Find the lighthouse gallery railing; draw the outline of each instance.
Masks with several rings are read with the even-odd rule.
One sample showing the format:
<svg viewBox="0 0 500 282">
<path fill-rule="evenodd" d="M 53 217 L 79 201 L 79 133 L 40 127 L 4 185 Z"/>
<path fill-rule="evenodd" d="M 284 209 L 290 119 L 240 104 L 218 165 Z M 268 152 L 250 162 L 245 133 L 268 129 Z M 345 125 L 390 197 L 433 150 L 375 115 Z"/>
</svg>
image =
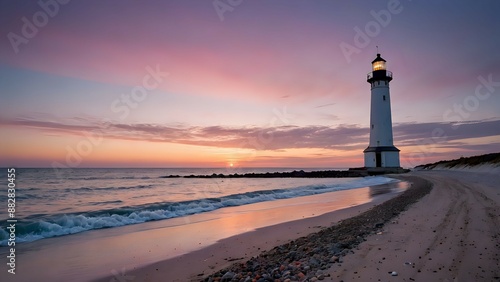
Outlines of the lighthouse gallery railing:
<svg viewBox="0 0 500 282">
<path fill-rule="evenodd" d="M 391 71 L 387 71 L 386 69 L 386 76 L 392 78 L 393 76 L 392 72 Z M 367 80 L 368 80 L 372 78 L 373 78 L 373 73 L 375 72 L 371 72 L 367 74 Z"/>
</svg>

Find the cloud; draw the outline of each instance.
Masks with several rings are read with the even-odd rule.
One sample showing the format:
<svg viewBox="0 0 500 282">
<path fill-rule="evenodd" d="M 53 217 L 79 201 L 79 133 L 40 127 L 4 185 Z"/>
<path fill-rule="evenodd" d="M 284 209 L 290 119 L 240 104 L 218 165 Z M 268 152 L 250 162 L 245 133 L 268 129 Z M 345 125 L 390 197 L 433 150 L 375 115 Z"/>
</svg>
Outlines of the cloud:
<svg viewBox="0 0 500 282">
<path fill-rule="evenodd" d="M 335 127 L 318 125 L 304 126 L 289 125 L 272 127 L 246 126 L 239 127 L 217 126 L 172 126 L 160 124 L 130 124 L 106 122 L 99 122 L 90 119 L 76 118 L 61 122 L 37 120 L 28 118 L 0 119 L 0 125 L 4 126 L 25 127 L 33 128 L 46 132 L 78 135 L 95 134 L 106 138 L 128 140 L 137 140 L 155 142 L 162 142 L 224 148 L 243 148 L 261 150 L 278 150 L 300 148 L 317 148 L 341 150 L 361 150 L 367 146 L 369 133 L 369 129 L 358 125 L 342 125 Z M 441 147 L 460 147 L 464 149 L 478 146 L 459 141 L 464 139 L 500 136 L 500 120 L 485 120 L 456 124 L 436 122 L 422 123 L 403 123 L 394 125 L 395 146 L 415 146 L 432 143 Z M 478 145 L 483 148 L 492 149 L 494 145 Z"/>
<path fill-rule="evenodd" d="M 313 108 L 319 108 L 331 106 L 338 104 L 336 103 L 326 103 L 328 104 L 318 105 L 320 106 L 316 106 Z"/>
<path fill-rule="evenodd" d="M 396 124 L 394 127 L 395 142 L 400 144 L 409 145 L 418 145 L 423 143 L 450 141 L 472 138 L 476 138 L 500 135 L 500 120 L 484 120 L 480 121 L 472 121 L 460 123 L 428 122 L 430 123 L 408 123 Z"/>
</svg>

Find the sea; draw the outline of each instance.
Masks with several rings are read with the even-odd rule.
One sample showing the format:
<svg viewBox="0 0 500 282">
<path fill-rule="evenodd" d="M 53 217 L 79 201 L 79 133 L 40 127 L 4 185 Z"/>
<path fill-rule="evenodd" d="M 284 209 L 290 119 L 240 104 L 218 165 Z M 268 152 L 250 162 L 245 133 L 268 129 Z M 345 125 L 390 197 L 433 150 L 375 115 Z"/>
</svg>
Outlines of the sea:
<svg viewBox="0 0 500 282">
<path fill-rule="evenodd" d="M 379 176 L 356 178 L 172 178 L 164 178 L 169 175 L 201 175 L 243 173 L 285 172 L 297 170 L 312 171 L 325 169 L 277 168 L 152 168 L 119 168 L 115 169 L 103 168 L 54 169 L 46 168 L 18 168 L 15 172 L 15 195 L 16 245 L 54 237 L 65 236 L 100 229 L 145 223 L 210 212 L 220 209 L 277 200 L 294 198 L 396 182 L 400 180 Z M 7 227 L 9 216 L 7 205 L 8 199 L 7 190 L 8 184 L 6 168 L 0 170 L 0 184 L 1 188 L 0 204 L 0 246 L 7 246 L 9 235 Z"/>
</svg>

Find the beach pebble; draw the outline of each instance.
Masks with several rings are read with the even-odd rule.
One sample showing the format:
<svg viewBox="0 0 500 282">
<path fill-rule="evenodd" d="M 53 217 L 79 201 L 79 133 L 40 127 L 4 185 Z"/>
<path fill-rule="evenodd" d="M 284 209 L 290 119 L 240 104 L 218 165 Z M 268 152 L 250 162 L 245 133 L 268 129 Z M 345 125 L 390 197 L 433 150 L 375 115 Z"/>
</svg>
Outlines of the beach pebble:
<svg viewBox="0 0 500 282">
<path fill-rule="evenodd" d="M 309 259 L 309 264 L 314 267 L 318 266 L 318 264 L 319 266 L 321 262 L 317 259 L 313 257 Z"/>
<path fill-rule="evenodd" d="M 298 276 L 298 278 L 302 280 L 303 279 L 306 277 L 304 273 L 300 272 L 299 272 L 297 276 Z"/>
<path fill-rule="evenodd" d="M 339 259 L 339 257 L 337 256 L 333 256 L 329 259 L 331 260 L 329 261 L 333 263 L 338 261 Z"/>
<path fill-rule="evenodd" d="M 398 276 L 398 273 L 396 271 L 392 271 L 391 274 L 391 276 Z"/>
<path fill-rule="evenodd" d="M 221 281 L 223 282 L 227 281 L 231 281 L 235 275 L 235 273 L 234 272 L 230 272 L 230 271 L 226 273 L 222 276 Z"/>
</svg>

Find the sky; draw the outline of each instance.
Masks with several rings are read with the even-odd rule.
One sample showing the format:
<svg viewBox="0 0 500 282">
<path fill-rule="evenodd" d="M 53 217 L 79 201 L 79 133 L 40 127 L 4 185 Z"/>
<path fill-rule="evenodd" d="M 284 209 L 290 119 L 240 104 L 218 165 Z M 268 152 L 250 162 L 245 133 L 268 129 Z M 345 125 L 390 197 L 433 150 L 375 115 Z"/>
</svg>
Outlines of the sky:
<svg viewBox="0 0 500 282">
<path fill-rule="evenodd" d="M 390 84 L 394 143 L 401 151 L 401 166 L 408 167 L 435 161 L 500 151 L 500 35 L 500 1 L 413 1 L 409 0 L 345 1 L 248 0 L 94 1 L 59 0 L 17 1 L 0 0 L 0 166 L 72 168 L 83 167 L 261 167 L 342 168 L 363 166 L 363 152 L 369 141 L 370 89 L 366 76 L 378 51 L 387 62 L 387 69 L 394 73 Z"/>
</svg>

